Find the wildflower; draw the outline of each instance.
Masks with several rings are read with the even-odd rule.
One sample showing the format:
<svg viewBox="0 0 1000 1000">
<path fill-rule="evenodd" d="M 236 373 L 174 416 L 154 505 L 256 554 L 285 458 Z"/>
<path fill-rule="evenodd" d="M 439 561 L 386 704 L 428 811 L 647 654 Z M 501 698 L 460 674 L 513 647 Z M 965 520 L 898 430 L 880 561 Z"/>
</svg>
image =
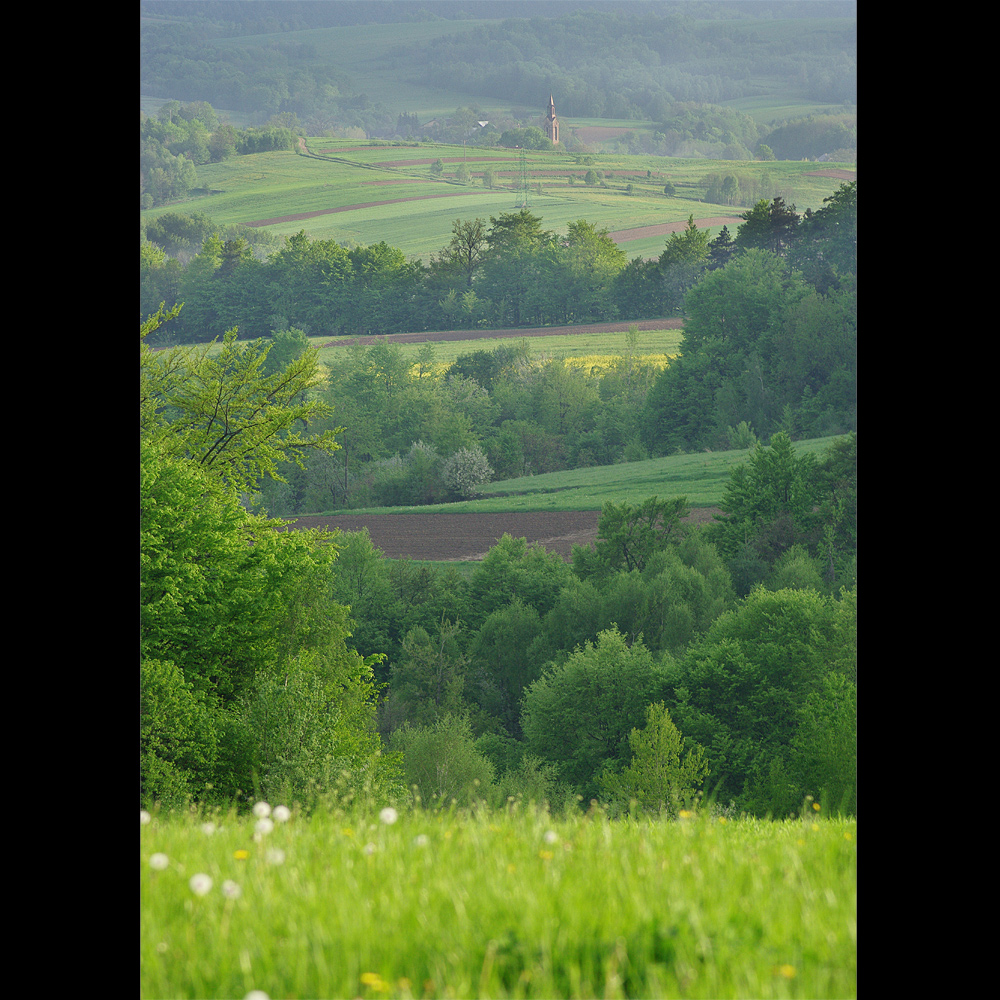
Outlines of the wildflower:
<svg viewBox="0 0 1000 1000">
<path fill-rule="evenodd" d="M 420 834 L 415 837 L 413 842 L 414 846 L 422 848 L 428 846 L 429 842 L 429 837 L 425 834 Z"/>
<path fill-rule="evenodd" d="M 216 825 L 211 822 L 205 822 L 201 827 L 202 831 L 205 835 L 210 836 L 216 832 Z"/>
<path fill-rule="evenodd" d="M 556 832 L 551 829 L 544 834 L 544 838 L 545 842 L 549 844 L 555 844 L 558 840 L 558 836 Z"/>
<path fill-rule="evenodd" d="M 545 860 L 550 860 L 554 857 L 553 852 L 545 850 L 539 851 L 539 857 Z"/>
<path fill-rule="evenodd" d="M 821 808 L 820 804 L 816 802 L 815 801 L 812 805 L 813 810 L 818 812 Z"/>
<path fill-rule="evenodd" d="M 393 807 L 386 807 L 381 810 L 379 815 L 382 822 L 387 825 L 392 825 L 398 820 L 398 812 Z"/>
<path fill-rule="evenodd" d="M 285 852 L 280 849 L 272 849 L 267 852 L 266 857 L 267 862 L 274 865 L 279 865 L 284 863 L 285 859 Z"/>
<path fill-rule="evenodd" d="M 679 815 L 681 819 L 689 819 L 693 817 L 694 813 L 688 810 L 680 810 Z"/>
<path fill-rule="evenodd" d="M 273 816 L 274 820 L 283 823 L 288 821 L 291 816 L 291 811 L 287 806 L 279 805 L 273 811 Z"/>
<path fill-rule="evenodd" d="M 190 888 L 196 895 L 203 896 L 211 890 L 213 883 L 211 877 L 203 873 L 197 873 L 190 878 L 189 883 Z"/>
<path fill-rule="evenodd" d="M 371 972 L 368 972 L 361 974 L 360 980 L 363 985 L 378 987 L 383 981 L 377 973 Z"/>
<path fill-rule="evenodd" d="M 155 870 L 163 870 L 167 868 L 169 860 L 166 854 L 162 853 L 154 853 L 149 860 L 150 867 L 151 867 Z"/>
<path fill-rule="evenodd" d="M 234 852 L 233 857 L 237 860 L 246 860 L 249 856 L 249 851 L 244 849 L 239 849 Z"/>
<path fill-rule="evenodd" d="M 242 890 L 238 884 L 231 880 L 226 880 L 222 885 L 222 893 L 228 898 L 236 899 L 240 896 Z"/>
<path fill-rule="evenodd" d="M 266 992 L 258 990 L 251 990 L 243 1000 L 270 1000 L 269 996 Z"/>
<path fill-rule="evenodd" d="M 262 801 L 255 804 L 252 811 L 255 816 L 259 818 L 265 818 L 269 816 L 271 812 L 271 808 L 268 803 Z"/>
<path fill-rule="evenodd" d="M 369 842 L 371 843 L 366 844 L 363 850 L 366 855 L 373 855 L 376 851 L 376 844 Z"/>
<path fill-rule="evenodd" d="M 149 824 L 151 821 L 151 816 L 149 812 L 145 810 L 140 810 L 140 824 L 143 825 Z"/>
<path fill-rule="evenodd" d="M 273 831 L 274 825 L 273 821 L 269 818 L 264 817 L 258 820 L 255 826 L 255 829 L 258 834 L 266 835 Z"/>
<path fill-rule="evenodd" d="M 796 971 L 795 967 L 789 964 L 784 964 L 776 969 L 776 973 L 788 979 L 793 979 L 796 975 Z"/>
</svg>

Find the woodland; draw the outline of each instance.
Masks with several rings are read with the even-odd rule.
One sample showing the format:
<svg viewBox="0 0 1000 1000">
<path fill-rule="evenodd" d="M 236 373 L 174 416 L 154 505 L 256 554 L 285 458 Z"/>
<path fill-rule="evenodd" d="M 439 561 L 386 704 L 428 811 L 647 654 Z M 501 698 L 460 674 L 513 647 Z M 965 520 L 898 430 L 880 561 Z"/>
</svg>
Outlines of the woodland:
<svg viewBox="0 0 1000 1000">
<path fill-rule="evenodd" d="M 672 814 L 702 805 L 723 815 L 789 816 L 811 795 L 830 813 L 857 814 L 857 182 L 846 183 L 814 211 L 800 213 L 780 197 L 755 199 L 714 239 L 693 222 L 670 236 L 658 258 L 629 260 L 605 230 L 581 218 L 558 236 L 530 209 L 455 220 L 449 240 L 427 264 L 386 243 L 355 247 L 298 233 L 282 241 L 177 209 L 144 221 L 140 252 L 140 797 L 142 808 L 247 807 L 256 800 L 287 801 L 307 812 L 355 802 L 490 808 L 525 800 L 565 814 L 601 803 L 611 816 Z M 290 146 L 304 121 L 335 128 L 352 113 L 366 128 L 381 113 L 345 79 L 310 66 L 310 51 L 282 33 L 334 8 L 348 20 L 369 4 L 259 4 L 237 32 L 194 4 L 187 23 L 166 18 L 186 4 L 143 3 L 143 87 L 169 89 L 176 106 L 140 121 L 145 207 L 175 200 L 192 187 L 198 163 Z M 447 64 L 461 78 L 464 46 L 488 43 L 497 60 L 463 85 L 474 96 L 511 88 L 510 64 L 538 96 L 598 27 L 615 45 L 592 52 L 574 113 L 649 119 L 693 144 L 707 110 L 682 107 L 724 98 L 765 72 L 787 71 L 824 101 L 853 102 L 853 68 L 836 36 L 793 65 L 761 49 L 746 67 L 730 56 L 739 16 L 698 23 L 666 3 L 657 24 L 643 22 L 645 4 L 551 18 L 551 66 L 538 78 L 525 20 L 474 26 L 424 46 L 413 58 L 431 83 Z M 469 572 L 384 558 L 366 533 L 286 530 L 293 514 L 406 504 L 432 505 L 482 493 L 496 478 L 743 447 L 715 521 L 695 528 L 686 497 L 654 496 L 604 504 L 595 546 L 576 546 L 570 561 L 507 535 Z M 515 344 L 437 364 L 431 344 L 413 366 L 386 336 L 398 332 L 683 317 L 682 349 L 665 367 L 643 362 L 628 335 L 618 359 L 588 373 Z M 796 152 L 795 120 L 761 133 L 726 133 L 719 118 L 711 143 L 740 154 Z M 339 363 L 321 367 L 309 337 L 379 337 L 344 349 Z M 265 50 L 212 41 L 258 30 L 276 38 Z M 698 74 L 669 57 L 678 39 L 700 60 Z M 248 122 L 226 125 L 211 106 L 244 107 Z M 799 439 L 833 437 L 819 457 L 795 449 Z M 628 75 L 632 62 L 651 67 L 645 81 Z M 631 62 L 625 56 L 639 34 L 646 48 Z M 458 17 L 458 8 L 442 4 L 432 17 Z M 723 169 L 718 197 L 735 197 Z"/>
</svg>

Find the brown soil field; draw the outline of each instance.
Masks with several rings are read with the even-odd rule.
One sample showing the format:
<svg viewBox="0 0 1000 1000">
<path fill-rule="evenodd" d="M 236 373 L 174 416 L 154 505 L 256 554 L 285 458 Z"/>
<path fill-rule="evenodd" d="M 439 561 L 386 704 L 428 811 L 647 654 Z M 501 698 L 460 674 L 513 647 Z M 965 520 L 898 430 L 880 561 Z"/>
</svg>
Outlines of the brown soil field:
<svg viewBox="0 0 1000 1000">
<path fill-rule="evenodd" d="M 367 528 L 374 544 L 389 558 L 408 558 L 437 561 L 479 561 L 506 533 L 516 538 L 525 537 L 529 543 L 541 543 L 548 551 L 558 553 L 566 562 L 571 559 L 573 545 L 593 544 L 597 536 L 600 511 L 477 514 L 449 514 L 445 513 L 317 516 L 301 517 L 292 522 L 291 529 L 320 528 L 329 530 L 356 531 Z M 686 522 L 696 524 L 708 523 L 717 512 L 715 508 L 693 510 Z"/>
<path fill-rule="evenodd" d="M 666 235 L 675 232 L 681 232 L 687 228 L 687 221 L 677 222 L 641 227 L 608 233 L 610 237 L 616 244 L 640 238 Z M 742 223 L 742 219 L 736 216 L 701 218 L 693 220 L 699 228 L 707 228 L 713 226 L 733 225 Z"/>
</svg>

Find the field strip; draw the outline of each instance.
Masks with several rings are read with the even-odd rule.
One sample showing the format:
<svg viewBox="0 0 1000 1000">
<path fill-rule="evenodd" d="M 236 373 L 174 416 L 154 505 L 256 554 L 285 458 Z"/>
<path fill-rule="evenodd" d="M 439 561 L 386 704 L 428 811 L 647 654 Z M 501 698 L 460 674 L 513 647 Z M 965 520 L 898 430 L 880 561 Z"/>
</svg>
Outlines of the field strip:
<svg viewBox="0 0 1000 1000">
<path fill-rule="evenodd" d="M 609 233 L 609 237 L 616 243 L 620 243 L 643 238 L 660 236 L 685 230 L 688 224 L 686 220 L 668 223 L 617 231 Z M 701 228 L 726 225 L 737 225 L 743 222 L 742 217 L 714 217 L 694 220 L 695 224 Z"/>
<path fill-rule="evenodd" d="M 244 224 L 250 227 L 258 227 L 304 220 L 336 213 L 353 211 L 398 203 L 481 194 L 481 191 L 456 191 L 435 194 L 357 204 L 329 209 L 248 222 Z"/>
<path fill-rule="evenodd" d="M 337 339 L 322 344 L 320 348 L 352 346 L 359 343 L 364 346 L 370 346 L 381 341 L 400 343 L 421 343 L 431 341 L 448 341 L 555 336 L 594 333 L 608 333 L 625 332 L 634 327 L 641 331 L 650 330 L 683 329 L 683 319 L 673 318 L 577 325 L 562 327 L 521 328 L 432 331 Z"/>
</svg>

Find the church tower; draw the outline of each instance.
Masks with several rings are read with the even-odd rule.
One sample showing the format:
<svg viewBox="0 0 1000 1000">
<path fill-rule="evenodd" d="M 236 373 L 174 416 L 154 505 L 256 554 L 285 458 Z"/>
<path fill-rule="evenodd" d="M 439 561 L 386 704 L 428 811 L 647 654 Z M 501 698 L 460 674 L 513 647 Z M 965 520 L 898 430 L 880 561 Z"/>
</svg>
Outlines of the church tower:
<svg viewBox="0 0 1000 1000">
<path fill-rule="evenodd" d="M 546 134 L 553 144 L 558 144 L 559 140 L 559 125 L 555 112 L 553 96 L 550 93 L 550 101 L 547 115 L 545 121 L 545 126 Z"/>
</svg>

